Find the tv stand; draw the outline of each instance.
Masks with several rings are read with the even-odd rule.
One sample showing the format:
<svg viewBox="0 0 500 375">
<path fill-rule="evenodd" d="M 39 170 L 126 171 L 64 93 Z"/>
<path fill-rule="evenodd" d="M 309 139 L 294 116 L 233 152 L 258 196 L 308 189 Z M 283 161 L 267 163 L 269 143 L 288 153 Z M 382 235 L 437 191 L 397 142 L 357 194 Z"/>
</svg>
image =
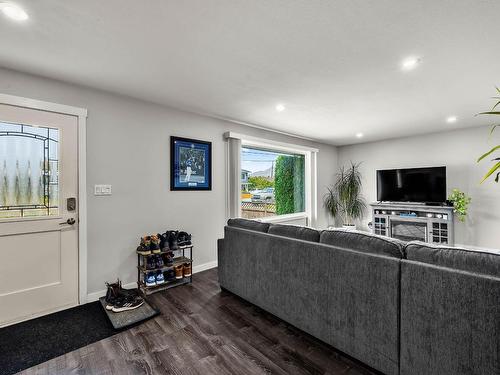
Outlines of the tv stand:
<svg viewBox="0 0 500 375">
<path fill-rule="evenodd" d="M 372 233 L 399 239 L 406 241 L 416 240 L 436 244 L 454 245 L 454 230 L 453 207 L 433 205 L 431 206 L 424 203 L 379 202 L 371 203 L 373 220 L 372 227 Z"/>
</svg>

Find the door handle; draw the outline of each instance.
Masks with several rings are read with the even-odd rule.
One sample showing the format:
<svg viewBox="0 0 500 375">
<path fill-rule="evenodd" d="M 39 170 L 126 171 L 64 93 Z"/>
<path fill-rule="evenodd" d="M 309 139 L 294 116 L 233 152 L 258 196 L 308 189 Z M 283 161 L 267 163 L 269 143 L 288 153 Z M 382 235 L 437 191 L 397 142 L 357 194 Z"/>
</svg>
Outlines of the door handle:
<svg viewBox="0 0 500 375">
<path fill-rule="evenodd" d="M 75 220 L 74 218 L 71 218 L 67 219 L 67 221 L 60 223 L 58 224 L 61 225 L 74 225 L 76 221 Z"/>
</svg>

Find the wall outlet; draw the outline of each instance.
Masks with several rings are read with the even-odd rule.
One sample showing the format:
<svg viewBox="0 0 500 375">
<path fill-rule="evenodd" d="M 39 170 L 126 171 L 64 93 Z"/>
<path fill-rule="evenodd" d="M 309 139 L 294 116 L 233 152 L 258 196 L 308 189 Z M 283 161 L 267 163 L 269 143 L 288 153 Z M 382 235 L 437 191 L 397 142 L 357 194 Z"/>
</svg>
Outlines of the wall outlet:
<svg viewBox="0 0 500 375">
<path fill-rule="evenodd" d="M 96 196 L 100 196 L 111 195 L 112 193 L 112 185 L 94 185 L 94 195 Z"/>
</svg>

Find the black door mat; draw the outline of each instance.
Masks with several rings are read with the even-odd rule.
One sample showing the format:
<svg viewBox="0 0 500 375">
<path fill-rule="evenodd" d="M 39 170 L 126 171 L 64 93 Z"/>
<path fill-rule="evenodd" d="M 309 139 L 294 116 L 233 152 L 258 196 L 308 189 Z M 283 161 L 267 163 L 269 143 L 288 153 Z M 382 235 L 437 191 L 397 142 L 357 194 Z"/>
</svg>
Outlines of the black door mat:
<svg viewBox="0 0 500 375">
<path fill-rule="evenodd" d="M 0 374 L 13 374 L 24 369 L 28 368 L 118 333 L 110 323 L 99 302 L 97 301 L 20 323 L 0 329 Z"/>
<path fill-rule="evenodd" d="M 137 308 L 132 310 L 115 313 L 111 311 L 105 309 L 106 304 L 105 297 L 101 297 L 100 302 L 109 319 L 111 323 L 115 329 L 123 329 L 130 326 L 146 320 L 151 318 L 159 314 L 159 310 L 153 307 L 145 300 L 143 305 Z"/>
</svg>

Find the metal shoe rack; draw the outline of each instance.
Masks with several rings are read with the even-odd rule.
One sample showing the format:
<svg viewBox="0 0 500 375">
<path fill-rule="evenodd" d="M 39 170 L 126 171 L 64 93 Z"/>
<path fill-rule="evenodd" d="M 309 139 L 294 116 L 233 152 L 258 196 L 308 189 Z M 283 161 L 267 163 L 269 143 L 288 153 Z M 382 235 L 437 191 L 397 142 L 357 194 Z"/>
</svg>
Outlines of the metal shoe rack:
<svg viewBox="0 0 500 375">
<path fill-rule="evenodd" d="M 193 245 L 184 248 L 180 248 L 176 250 L 163 251 L 159 253 L 155 254 L 144 255 L 138 254 L 138 262 L 137 266 L 138 282 L 137 280 L 138 287 L 142 294 L 146 296 L 157 292 L 165 290 L 181 285 L 192 283 L 192 263 L 193 259 L 192 255 L 193 251 Z M 144 281 L 144 276 L 148 273 L 156 273 L 159 271 L 163 272 L 170 269 L 174 269 L 174 267 L 187 263 L 191 263 L 191 276 L 169 281 L 165 279 L 165 282 L 161 284 L 147 287 Z M 175 257 L 174 257 L 172 266 L 166 266 L 149 269 L 146 268 L 148 257 L 166 254 L 169 252 L 173 252 Z M 189 251 L 189 257 L 185 255 Z"/>
</svg>

